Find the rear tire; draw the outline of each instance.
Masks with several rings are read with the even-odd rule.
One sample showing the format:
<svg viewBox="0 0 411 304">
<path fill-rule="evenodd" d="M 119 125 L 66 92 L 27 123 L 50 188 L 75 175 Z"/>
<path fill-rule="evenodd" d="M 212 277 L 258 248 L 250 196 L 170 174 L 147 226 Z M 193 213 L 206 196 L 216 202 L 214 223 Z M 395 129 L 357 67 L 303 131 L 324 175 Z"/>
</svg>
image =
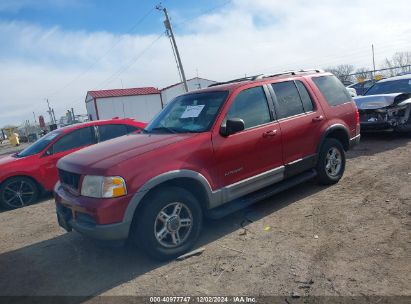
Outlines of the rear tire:
<svg viewBox="0 0 411 304">
<path fill-rule="evenodd" d="M 0 205 L 4 208 L 9 210 L 23 207 L 30 204 L 36 202 L 39 196 L 40 192 L 37 185 L 34 181 L 29 178 L 25 177 L 12 177 L 3 182 L 0 187 Z"/>
<path fill-rule="evenodd" d="M 324 185 L 329 185 L 337 183 L 342 177 L 345 169 L 345 164 L 346 160 L 345 153 L 344 149 L 341 143 L 337 140 L 333 138 L 327 138 L 321 148 L 318 163 L 317 162 L 318 182 Z"/>
<path fill-rule="evenodd" d="M 134 221 L 132 239 L 151 257 L 158 260 L 168 260 L 173 259 L 187 252 L 193 247 L 199 236 L 201 230 L 203 213 L 199 202 L 189 191 L 178 187 L 170 186 L 161 188 L 150 194 L 144 200 L 142 208 L 134 216 Z"/>
</svg>

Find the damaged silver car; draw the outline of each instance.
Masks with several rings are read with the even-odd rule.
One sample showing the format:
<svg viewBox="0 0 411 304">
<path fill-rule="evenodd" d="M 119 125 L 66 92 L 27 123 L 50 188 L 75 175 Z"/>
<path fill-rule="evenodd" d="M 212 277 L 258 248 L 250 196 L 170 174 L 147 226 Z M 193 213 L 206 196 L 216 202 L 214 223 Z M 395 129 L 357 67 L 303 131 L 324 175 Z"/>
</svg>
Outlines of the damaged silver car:
<svg viewBox="0 0 411 304">
<path fill-rule="evenodd" d="M 361 130 L 380 130 L 391 129 L 400 132 L 411 132 L 411 74 L 407 75 L 399 76 L 382 80 L 376 83 L 366 92 L 364 96 L 354 98 L 360 115 Z"/>
</svg>

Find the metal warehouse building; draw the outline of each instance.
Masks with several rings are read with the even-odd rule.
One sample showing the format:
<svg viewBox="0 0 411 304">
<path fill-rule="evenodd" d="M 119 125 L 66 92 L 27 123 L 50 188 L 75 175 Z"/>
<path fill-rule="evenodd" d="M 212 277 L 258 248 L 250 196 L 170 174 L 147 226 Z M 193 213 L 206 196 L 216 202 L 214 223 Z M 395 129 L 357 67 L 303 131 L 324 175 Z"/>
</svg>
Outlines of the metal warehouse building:
<svg viewBox="0 0 411 304">
<path fill-rule="evenodd" d="M 109 90 L 89 91 L 86 97 L 86 108 L 91 120 L 110 119 L 114 117 L 127 118 L 133 118 L 139 121 L 149 121 L 157 113 L 162 109 L 161 92 L 157 89 L 153 87 L 146 87 L 142 88 L 116 89 Z"/>
<path fill-rule="evenodd" d="M 159 90 L 153 87 L 149 87 L 135 88 L 88 91 L 85 100 L 87 112 L 91 120 L 110 119 L 115 117 L 124 118 L 133 118 L 139 121 L 148 122 L 170 101 L 177 96 L 185 93 L 183 83 L 178 83 Z M 196 77 L 191 79 L 187 80 L 188 87 L 190 91 L 207 87 L 216 82 L 202 78 Z"/>
</svg>

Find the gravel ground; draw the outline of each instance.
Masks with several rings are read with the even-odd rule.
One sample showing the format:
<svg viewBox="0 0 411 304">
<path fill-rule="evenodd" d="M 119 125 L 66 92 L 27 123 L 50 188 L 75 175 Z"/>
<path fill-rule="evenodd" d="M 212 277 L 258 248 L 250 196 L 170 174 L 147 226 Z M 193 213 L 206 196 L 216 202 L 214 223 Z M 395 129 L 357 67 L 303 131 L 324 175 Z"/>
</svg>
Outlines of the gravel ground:
<svg viewBox="0 0 411 304">
<path fill-rule="evenodd" d="M 37 204 L 13 211 L 0 212 L 0 295 L 78 295 L 91 297 L 99 295 L 283 295 L 376 296 L 411 295 L 411 138 L 388 133 L 363 136 L 362 143 L 349 153 L 345 176 L 336 186 L 324 187 L 309 182 L 220 220 L 207 221 L 198 247 L 205 247 L 203 254 L 181 261 L 162 263 L 151 261 L 134 248 L 109 246 L 91 241 L 74 232 L 66 233 L 57 226 L 53 202 L 50 196 Z"/>
</svg>

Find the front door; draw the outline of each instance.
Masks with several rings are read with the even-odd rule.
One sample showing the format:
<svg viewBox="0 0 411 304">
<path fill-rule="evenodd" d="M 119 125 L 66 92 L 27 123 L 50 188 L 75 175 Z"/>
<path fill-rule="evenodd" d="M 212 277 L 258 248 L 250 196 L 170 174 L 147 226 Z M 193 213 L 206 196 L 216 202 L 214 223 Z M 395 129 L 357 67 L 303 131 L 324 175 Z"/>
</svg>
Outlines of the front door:
<svg viewBox="0 0 411 304">
<path fill-rule="evenodd" d="M 267 98 L 266 92 L 262 86 L 258 86 L 243 90 L 234 97 L 225 116 L 223 125 L 227 119 L 238 118 L 243 119 L 245 126 L 245 130 L 239 132 L 225 137 L 220 134 L 214 134 L 213 139 L 213 144 L 219 179 L 220 188 L 229 188 L 226 197 L 222 200 L 227 201 L 252 192 L 282 179 L 282 157 L 281 134 L 278 122 L 274 120 L 273 114 L 270 110 Z"/>
<path fill-rule="evenodd" d="M 74 131 L 63 136 L 59 139 L 50 147 L 47 150 L 42 157 L 42 165 L 40 168 L 43 178 L 45 182 L 44 185 L 47 190 L 52 190 L 58 179 L 57 162 L 61 158 L 82 148 L 86 146 L 91 145 L 96 143 L 96 139 L 94 131 L 94 127 L 86 127 Z"/>
</svg>

